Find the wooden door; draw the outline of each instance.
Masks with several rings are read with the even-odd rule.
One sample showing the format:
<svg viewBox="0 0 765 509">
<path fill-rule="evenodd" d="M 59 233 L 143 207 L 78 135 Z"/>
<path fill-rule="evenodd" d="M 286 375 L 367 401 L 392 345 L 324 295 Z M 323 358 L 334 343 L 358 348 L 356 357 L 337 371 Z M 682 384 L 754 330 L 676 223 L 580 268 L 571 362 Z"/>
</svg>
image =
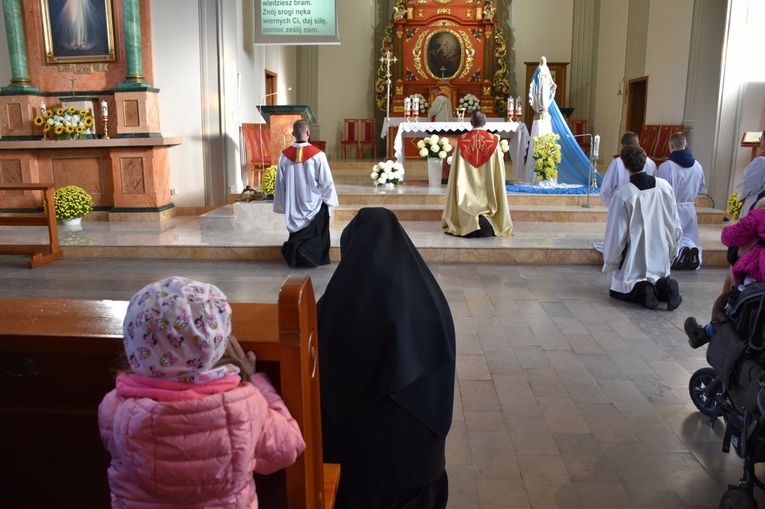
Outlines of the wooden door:
<svg viewBox="0 0 765 509">
<path fill-rule="evenodd" d="M 628 81 L 627 97 L 626 130 L 641 134 L 642 127 L 645 123 L 646 108 L 647 102 L 647 94 L 648 76 L 633 79 Z"/>
</svg>

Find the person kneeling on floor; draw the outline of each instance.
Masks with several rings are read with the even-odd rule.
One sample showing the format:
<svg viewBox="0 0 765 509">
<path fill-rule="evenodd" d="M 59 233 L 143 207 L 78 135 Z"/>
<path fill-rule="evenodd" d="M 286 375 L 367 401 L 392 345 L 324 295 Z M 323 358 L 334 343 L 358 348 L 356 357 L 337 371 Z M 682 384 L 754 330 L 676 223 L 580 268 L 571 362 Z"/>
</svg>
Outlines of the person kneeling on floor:
<svg viewBox="0 0 765 509">
<path fill-rule="evenodd" d="M 677 281 L 670 279 L 670 264 L 677 252 L 679 242 L 683 234 L 676 208 L 676 204 L 672 188 L 666 181 L 649 175 L 644 170 L 646 154 L 640 146 L 624 146 L 621 152 L 621 158 L 630 174 L 630 183 L 621 187 L 613 196 L 608 215 L 603 255 L 604 259 L 603 272 L 611 276 L 610 295 L 616 299 L 641 304 L 648 309 L 656 309 L 659 301 L 666 302 L 668 311 L 676 309 L 682 301 Z"/>
</svg>

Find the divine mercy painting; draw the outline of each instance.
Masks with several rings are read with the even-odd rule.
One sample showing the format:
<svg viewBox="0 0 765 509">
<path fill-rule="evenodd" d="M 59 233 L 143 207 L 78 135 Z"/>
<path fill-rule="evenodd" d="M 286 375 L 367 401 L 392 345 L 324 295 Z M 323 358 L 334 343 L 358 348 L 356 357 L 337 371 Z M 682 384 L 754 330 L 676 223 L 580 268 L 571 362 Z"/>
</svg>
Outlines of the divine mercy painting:
<svg viewBox="0 0 765 509">
<path fill-rule="evenodd" d="M 45 32 L 46 60 L 50 63 L 114 61 L 114 49 L 111 4 L 111 0 L 42 0 L 43 27 Z"/>
</svg>

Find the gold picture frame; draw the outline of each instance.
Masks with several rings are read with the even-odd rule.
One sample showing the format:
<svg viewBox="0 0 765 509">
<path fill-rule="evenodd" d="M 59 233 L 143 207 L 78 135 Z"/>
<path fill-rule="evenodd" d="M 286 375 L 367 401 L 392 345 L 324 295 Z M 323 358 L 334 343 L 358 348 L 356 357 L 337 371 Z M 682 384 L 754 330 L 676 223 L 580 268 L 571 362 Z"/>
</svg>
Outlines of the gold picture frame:
<svg viewBox="0 0 765 509">
<path fill-rule="evenodd" d="M 41 15 L 42 19 L 46 64 L 110 62 L 115 61 L 113 21 L 111 0 L 41 0 Z"/>
</svg>

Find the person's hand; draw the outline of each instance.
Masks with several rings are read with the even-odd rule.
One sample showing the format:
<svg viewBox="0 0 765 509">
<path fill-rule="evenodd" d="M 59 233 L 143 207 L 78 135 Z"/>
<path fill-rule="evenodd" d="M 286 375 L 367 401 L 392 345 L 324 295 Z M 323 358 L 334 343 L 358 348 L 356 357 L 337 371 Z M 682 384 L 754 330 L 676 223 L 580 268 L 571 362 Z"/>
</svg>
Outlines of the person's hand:
<svg viewBox="0 0 765 509">
<path fill-rule="evenodd" d="M 227 355 L 239 361 L 244 367 L 248 380 L 251 375 L 255 373 L 255 369 L 256 357 L 253 351 L 249 351 L 245 353 L 235 336 L 231 335 L 229 338 L 226 350 Z"/>
</svg>

